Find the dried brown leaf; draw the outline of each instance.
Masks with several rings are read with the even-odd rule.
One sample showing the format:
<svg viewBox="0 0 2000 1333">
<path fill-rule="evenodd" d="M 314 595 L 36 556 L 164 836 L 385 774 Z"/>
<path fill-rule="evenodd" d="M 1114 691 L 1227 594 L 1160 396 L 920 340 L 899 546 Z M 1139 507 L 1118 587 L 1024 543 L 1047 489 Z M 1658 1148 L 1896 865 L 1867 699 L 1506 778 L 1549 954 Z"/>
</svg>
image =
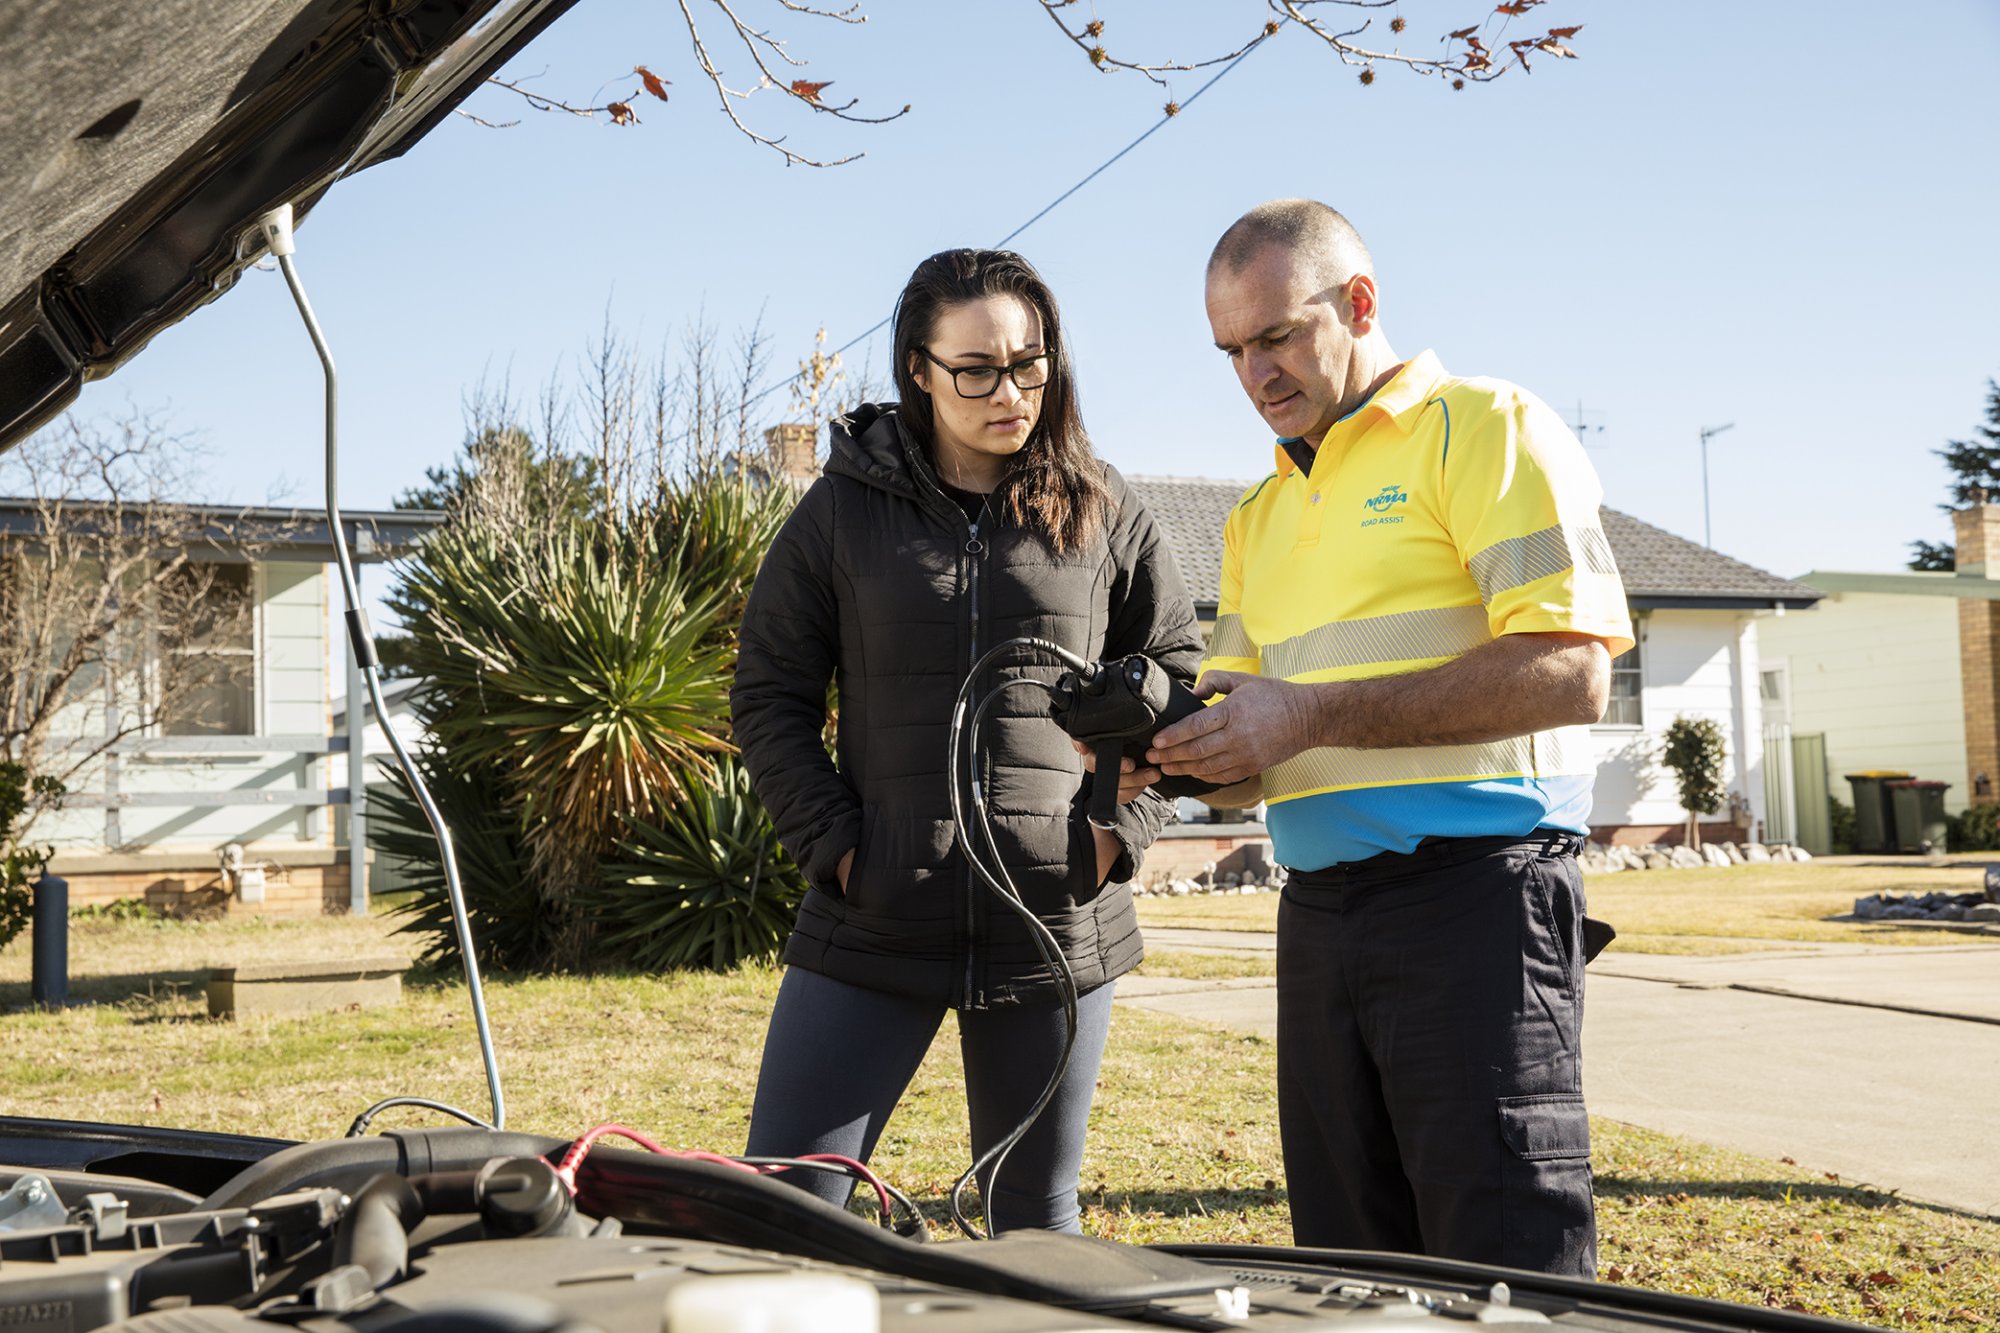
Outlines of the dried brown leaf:
<svg viewBox="0 0 2000 1333">
<path fill-rule="evenodd" d="M 666 90 L 670 82 L 662 79 L 644 66 L 634 66 L 634 72 L 641 77 L 644 88 L 647 92 L 663 102 L 669 101 L 669 96 Z"/>
</svg>

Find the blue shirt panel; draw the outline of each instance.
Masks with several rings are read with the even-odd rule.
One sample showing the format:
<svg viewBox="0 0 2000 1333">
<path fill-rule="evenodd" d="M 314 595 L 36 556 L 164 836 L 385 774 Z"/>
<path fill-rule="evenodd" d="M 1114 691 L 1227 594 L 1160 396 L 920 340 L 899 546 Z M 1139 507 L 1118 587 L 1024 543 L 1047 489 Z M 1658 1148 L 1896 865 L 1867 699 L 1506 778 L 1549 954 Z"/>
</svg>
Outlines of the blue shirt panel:
<svg viewBox="0 0 2000 1333">
<path fill-rule="evenodd" d="M 1359 861 L 1386 851 L 1408 853 L 1425 837 L 1526 836 L 1537 828 L 1551 828 L 1586 835 L 1594 778 L 1589 775 L 1564 775 L 1537 779 L 1522 777 L 1465 782 L 1405 784 L 1321 793 L 1267 805 L 1265 819 L 1273 843 L 1272 856 L 1280 865 L 1303 870 L 1322 869 L 1337 863 Z"/>
</svg>

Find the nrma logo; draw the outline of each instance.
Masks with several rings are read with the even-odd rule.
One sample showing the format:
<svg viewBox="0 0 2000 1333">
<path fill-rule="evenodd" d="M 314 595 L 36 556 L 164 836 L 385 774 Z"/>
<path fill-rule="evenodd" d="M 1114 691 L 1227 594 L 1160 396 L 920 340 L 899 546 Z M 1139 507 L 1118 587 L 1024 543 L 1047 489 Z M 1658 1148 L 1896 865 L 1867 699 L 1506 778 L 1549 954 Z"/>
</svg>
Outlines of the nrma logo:
<svg viewBox="0 0 2000 1333">
<path fill-rule="evenodd" d="M 1365 507 L 1378 514 L 1388 511 L 1392 506 L 1407 502 L 1409 495 L 1401 486 L 1392 484 L 1384 487 L 1380 493 L 1364 501 Z"/>
</svg>

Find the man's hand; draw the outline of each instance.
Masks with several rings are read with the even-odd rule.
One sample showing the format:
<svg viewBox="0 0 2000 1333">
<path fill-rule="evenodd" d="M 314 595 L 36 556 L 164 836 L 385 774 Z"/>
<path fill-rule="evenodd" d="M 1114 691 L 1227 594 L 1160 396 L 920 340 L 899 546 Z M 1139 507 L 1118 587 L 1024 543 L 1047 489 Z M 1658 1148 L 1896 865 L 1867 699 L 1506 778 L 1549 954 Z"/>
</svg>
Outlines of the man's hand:
<svg viewBox="0 0 2000 1333">
<path fill-rule="evenodd" d="M 1122 759 L 1117 803 L 1122 805 L 1130 802 L 1161 778 L 1161 771 L 1156 767 L 1139 765 L 1129 754 Z M 1087 772 L 1095 773 L 1095 748 L 1072 739 L 1073 748 L 1082 756 L 1083 766 Z"/>
<path fill-rule="evenodd" d="M 1157 734 L 1145 758 L 1167 775 L 1191 775 L 1226 787 L 1241 783 L 1313 746 L 1311 687 L 1245 673 L 1212 670 L 1203 676 L 1195 692 L 1201 698 L 1226 697 Z"/>
</svg>

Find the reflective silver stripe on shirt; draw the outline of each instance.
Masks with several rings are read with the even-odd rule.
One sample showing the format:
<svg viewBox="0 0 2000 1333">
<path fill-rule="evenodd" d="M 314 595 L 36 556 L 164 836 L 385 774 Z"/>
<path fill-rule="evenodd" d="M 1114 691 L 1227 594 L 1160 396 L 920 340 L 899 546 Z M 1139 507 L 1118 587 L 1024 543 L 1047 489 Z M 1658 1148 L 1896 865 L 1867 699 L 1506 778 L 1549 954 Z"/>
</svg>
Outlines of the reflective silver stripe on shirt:
<svg viewBox="0 0 2000 1333">
<path fill-rule="evenodd" d="M 1218 615 L 1207 654 L 1212 657 L 1243 658 L 1254 660 L 1258 657 L 1258 649 L 1243 627 L 1240 614 L 1231 613 Z"/>
<path fill-rule="evenodd" d="M 1264 793 L 1266 800 L 1280 800 L 1296 794 L 1340 787 L 1360 787 L 1458 779 L 1468 781 L 1520 775 L 1535 777 L 1591 774 L 1596 766 L 1588 727 L 1569 727 L 1480 745 L 1368 749 L 1326 747 L 1308 750 L 1264 773 Z"/>
<path fill-rule="evenodd" d="M 1455 657 L 1491 640 L 1486 612 L 1480 605 L 1448 608 L 1430 608 L 1331 623 L 1261 649 L 1261 675 L 1290 678 L 1314 671 Z"/>
<path fill-rule="evenodd" d="M 1486 604 L 1501 593 L 1574 568 L 1580 561 L 1586 572 L 1616 576 L 1617 568 L 1602 529 L 1594 527 L 1566 529 L 1558 524 L 1526 535 L 1497 542 L 1472 556 L 1467 566 Z"/>
</svg>

